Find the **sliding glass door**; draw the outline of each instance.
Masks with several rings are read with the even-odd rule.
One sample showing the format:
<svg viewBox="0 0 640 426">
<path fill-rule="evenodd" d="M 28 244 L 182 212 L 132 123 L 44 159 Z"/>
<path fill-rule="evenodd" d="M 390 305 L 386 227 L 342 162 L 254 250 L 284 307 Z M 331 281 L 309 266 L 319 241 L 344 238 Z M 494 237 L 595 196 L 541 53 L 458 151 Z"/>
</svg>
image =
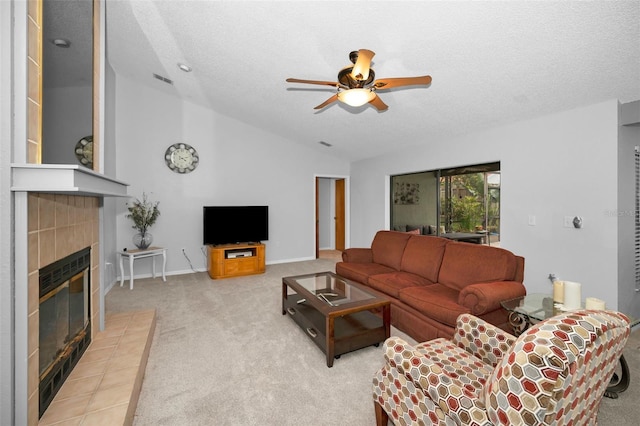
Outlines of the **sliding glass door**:
<svg viewBox="0 0 640 426">
<path fill-rule="evenodd" d="M 441 235 L 450 238 L 486 244 L 498 244 L 500 240 L 500 162 L 393 176 L 391 180 L 392 195 L 391 224 L 393 230 L 417 233 L 419 228 L 421 234 Z"/>
</svg>

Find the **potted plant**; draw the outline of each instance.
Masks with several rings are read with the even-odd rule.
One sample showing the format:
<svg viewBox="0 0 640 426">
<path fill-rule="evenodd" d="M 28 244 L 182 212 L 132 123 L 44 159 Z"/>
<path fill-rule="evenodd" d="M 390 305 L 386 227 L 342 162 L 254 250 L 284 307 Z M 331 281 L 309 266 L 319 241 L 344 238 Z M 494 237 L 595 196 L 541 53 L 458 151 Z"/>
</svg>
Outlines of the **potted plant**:
<svg viewBox="0 0 640 426">
<path fill-rule="evenodd" d="M 140 249 L 145 249 L 149 247 L 154 237 L 147 231 L 156 221 L 160 213 L 158 208 L 159 202 L 152 202 L 147 199 L 146 193 L 143 193 L 142 200 L 136 198 L 134 202 L 127 204 L 129 213 L 125 216 L 133 221 L 132 229 L 133 228 L 139 232 L 133 237 L 134 244 Z"/>
</svg>

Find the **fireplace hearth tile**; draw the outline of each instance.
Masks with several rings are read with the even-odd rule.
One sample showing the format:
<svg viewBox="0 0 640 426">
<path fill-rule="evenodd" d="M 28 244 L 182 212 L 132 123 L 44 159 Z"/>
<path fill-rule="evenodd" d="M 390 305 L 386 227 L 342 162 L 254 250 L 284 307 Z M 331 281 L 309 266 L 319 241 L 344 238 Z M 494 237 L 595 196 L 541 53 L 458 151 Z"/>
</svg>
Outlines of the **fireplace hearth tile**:
<svg viewBox="0 0 640 426">
<path fill-rule="evenodd" d="M 91 395 L 95 392 L 102 380 L 103 376 L 102 374 L 97 374 L 99 375 L 89 376 L 74 380 L 67 379 L 64 385 L 58 393 L 56 397 L 60 400 L 83 395 Z"/>
<path fill-rule="evenodd" d="M 54 424 L 58 422 L 78 417 L 84 414 L 89 403 L 93 395 L 91 394 L 81 396 L 63 399 L 59 399 L 55 398 L 40 420 L 40 425 L 47 425 Z"/>
<path fill-rule="evenodd" d="M 136 376 L 139 369 L 137 365 L 126 368 L 112 371 L 110 371 L 105 373 L 100 385 L 104 389 L 106 389 L 122 385 L 126 383 L 135 382 Z"/>
<path fill-rule="evenodd" d="M 104 338 L 103 338 L 96 340 L 95 339 L 92 341 L 91 348 L 95 350 L 98 349 L 102 349 L 110 347 L 115 348 L 118 344 L 121 338 L 121 336 L 114 336 L 116 337 Z"/>
<path fill-rule="evenodd" d="M 120 328 L 116 329 L 111 330 L 113 329 L 106 330 L 102 332 L 103 336 L 101 336 L 101 338 L 105 338 L 118 337 L 123 336 L 125 330 Z"/>
<path fill-rule="evenodd" d="M 78 379 L 85 377 L 89 377 L 98 374 L 104 374 L 107 368 L 107 362 L 106 360 L 94 362 L 83 362 L 82 357 L 76 366 L 72 371 L 69 376 L 67 380 L 71 380 Z"/>
<path fill-rule="evenodd" d="M 123 404 L 117 405 L 106 409 L 89 413 L 85 416 L 83 424 L 90 425 L 122 425 L 127 423 L 126 418 L 129 404 L 125 403 Z"/>
<path fill-rule="evenodd" d="M 110 347 L 99 349 L 92 349 L 91 344 L 81 359 L 87 360 L 84 362 L 92 362 L 106 360 L 110 359 L 113 353 L 114 353 L 115 347 Z"/>
<path fill-rule="evenodd" d="M 127 403 L 129 400 L 134 387 L 134 381 L 117 386 L 104 389 L 101 387 L 94 395 L 86 410 L 89 412 L 96 411 Z"/>
<path fill-rule="evenodd" d="M 103 424 L 111 426 L 128 426 L 132 424 L 142 383 L 156 323 L 155 309 L 133 313 L 121 313 L 106 316 L 106 331 L 96 333 L 90 345 L 39 422 L 40 426 L 94 425 Z M 100 379 L 99 383 L 91 394 L 82 394 L 93 386 L 93 381 Z M 115 328 L 110 325 L 113 321 Z"/>
</svg>

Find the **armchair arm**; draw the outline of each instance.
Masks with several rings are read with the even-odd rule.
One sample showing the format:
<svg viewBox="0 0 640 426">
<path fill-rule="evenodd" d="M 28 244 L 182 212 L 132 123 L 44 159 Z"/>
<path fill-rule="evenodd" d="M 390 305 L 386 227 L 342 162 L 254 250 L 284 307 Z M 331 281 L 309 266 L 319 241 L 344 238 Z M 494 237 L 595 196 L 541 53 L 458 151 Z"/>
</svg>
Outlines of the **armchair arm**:
<svg viewBox="0 0 640 426">
<path fill-rule="evenodd" d="M 385 360 L 389 366 L 396 369 L 418 388 L 438 407 L 458 424 L 467 424 L 471 418 L 478 425 L 490 424 L 488 420 L 484 402 L 460 380 L 460 372 L 452 371 L 439 365 L 427 355 L 419 351 L 399 337 L 390 337 L 385 343 Z M 444 339 L 439 339 L 444 343 L 452 344 Z"/>
<path fill-rule="evenodd" d="M 489 323 L 481 319 L 469 314 L 462 314 L 458 317 L 456 327 L 453 338 L 453 343 L 484 362 L 495 367 L 507 351 L 512 347 L 516 340 L 516 337 Z"/>
<path fill-rule="evenodd" d="M 348 248 L 342 252 L 342 258 L 344 262 L 357 263 L 369 263 L 373 262 L 373 258 L 372 249 L 368 248 Z"/>
<path fill-rule="evenodd" d="M 501 307 L 500 302 L 526 295 L 526 289 L 522 283 L 515 281 L 499 281 L 497 282 L 491 282 L 472 284 L 465 287 L 460 291 L 458 298 L 458 304 L 470 309 L 472 314 L 479 315 L 499 309 Z"/>
</svg>

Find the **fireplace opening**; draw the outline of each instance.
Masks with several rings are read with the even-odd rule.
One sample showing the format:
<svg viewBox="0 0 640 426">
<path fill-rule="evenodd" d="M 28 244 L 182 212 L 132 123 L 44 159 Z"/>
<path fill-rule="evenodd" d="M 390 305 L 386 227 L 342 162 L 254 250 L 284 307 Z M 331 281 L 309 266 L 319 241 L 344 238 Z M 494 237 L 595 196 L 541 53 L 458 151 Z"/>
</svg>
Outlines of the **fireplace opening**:
<svg viewBox="0 0 640 426">
<path fill-rule="evenodd" d="M 39 416 L 41 417 L 90 343 L 91 330 L 89 306 L 90 286 L 90 249 L 88 247 L 40 269 L 39 274 L 40 291 L 39 308 L 40 323 L 39 328 L 39 397 Z"/>
</svg>

